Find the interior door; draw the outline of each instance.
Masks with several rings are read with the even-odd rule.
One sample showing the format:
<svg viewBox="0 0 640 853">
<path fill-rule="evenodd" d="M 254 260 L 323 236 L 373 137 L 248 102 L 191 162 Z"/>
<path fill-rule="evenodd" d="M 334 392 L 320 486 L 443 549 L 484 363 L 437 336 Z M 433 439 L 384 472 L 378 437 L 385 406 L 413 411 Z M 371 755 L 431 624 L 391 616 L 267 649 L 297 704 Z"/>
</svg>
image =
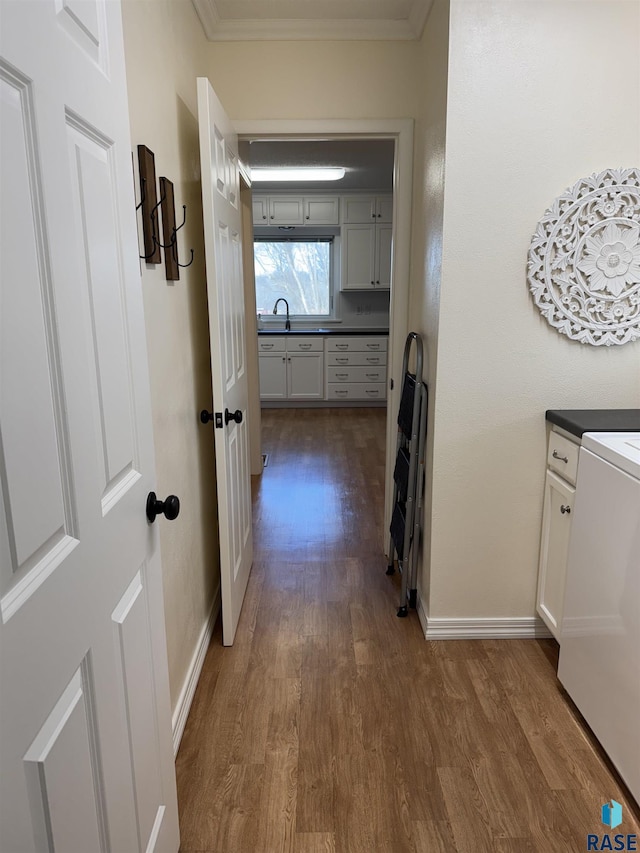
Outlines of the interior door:
<svg viewBox="0 0 640 853">
<path fill-rule="evenodd" d="M 233 643 L 252 563 L 253 551 L 247 408 L 248 399 L 242 259 L 242 223 L 239 188 L 239 174 L 237 138 L 231 123 L 207 78 L 198 78 L 197 86 L 210 335 L 219 527 L 223 642 L 228 646 Z"/>
<path fill-rule="evenodd" d="M 0 265 L 0 850 L 15 853 L 26 851 L 177 851 L 179 842 L 157 529 L 145 521 L 146 496 L 155 485 L 146 353 L 136 233 L 120 5 L 112 0 L 5 0 L 0 5 L 0 203 L 1 227 Z"/>
</svg>

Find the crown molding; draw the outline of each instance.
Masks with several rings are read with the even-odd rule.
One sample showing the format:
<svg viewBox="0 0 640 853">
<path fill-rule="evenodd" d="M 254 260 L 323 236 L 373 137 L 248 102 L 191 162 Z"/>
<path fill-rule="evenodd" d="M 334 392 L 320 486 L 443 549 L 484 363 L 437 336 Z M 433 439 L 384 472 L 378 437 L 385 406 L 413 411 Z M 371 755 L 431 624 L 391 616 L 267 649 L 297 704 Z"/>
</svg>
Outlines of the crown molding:
<svg viewBox="0 0 640 853">
<path fill-rule="evenodd" d="M 433 0 L 414 0 L 409 17 L 405 19 L 346 19 L 307 20 L 301 19 L 277 19 L 271 18 L 243 20 L 222 19 L 219 13 L 216 0 L 192 0 L 208 40 L 213 41 L 329 40 L 420 40 Z"/>
</svg>

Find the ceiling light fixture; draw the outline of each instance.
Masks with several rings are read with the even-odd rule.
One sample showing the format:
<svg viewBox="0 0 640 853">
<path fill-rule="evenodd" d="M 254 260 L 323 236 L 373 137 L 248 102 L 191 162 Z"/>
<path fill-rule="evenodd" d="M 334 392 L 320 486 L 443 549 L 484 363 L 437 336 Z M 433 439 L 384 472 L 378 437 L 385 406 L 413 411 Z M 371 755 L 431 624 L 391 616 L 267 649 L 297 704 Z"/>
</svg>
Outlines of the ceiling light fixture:
<svg viewBox="0 0 640 853">
<path fill-rule="evenodd" d="M 321 181 L 334 181 L 342 179 L 345 175 L 346 169 L 342 167 L 338 168 L 285 168 L 263 169 L 257 168 L 251 170 L 251 174 L 252 182 L 298 182 Z"/>
</svg>

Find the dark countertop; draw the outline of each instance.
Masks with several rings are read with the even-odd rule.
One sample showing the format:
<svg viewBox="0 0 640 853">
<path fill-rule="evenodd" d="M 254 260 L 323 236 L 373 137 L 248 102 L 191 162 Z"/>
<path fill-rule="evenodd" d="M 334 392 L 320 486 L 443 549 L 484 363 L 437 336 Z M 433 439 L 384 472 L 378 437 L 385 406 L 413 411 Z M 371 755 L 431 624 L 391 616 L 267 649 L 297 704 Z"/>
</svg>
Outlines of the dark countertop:
<svg viewBox="0 0 640 853">
<path fill-rule="evenodd" d="M 259 336 L 268 335 L 277 335 L 330 336 L 336 335 L 363 336 L 382 335 L 387 336 L 389 333 L 388 329 L 339 328 L 321 328 L 319 329 L 296 329 L 289 331 L 282 329 L 261 329 L 257 331 Z"/>
<path fill-rule="evenodd" d="M 615 432 L 640 431 L 640 409 L 604 409 L 600 410 L 546 410 L 546 420 L 581 438 L 584 432 Z"/>
</svg>

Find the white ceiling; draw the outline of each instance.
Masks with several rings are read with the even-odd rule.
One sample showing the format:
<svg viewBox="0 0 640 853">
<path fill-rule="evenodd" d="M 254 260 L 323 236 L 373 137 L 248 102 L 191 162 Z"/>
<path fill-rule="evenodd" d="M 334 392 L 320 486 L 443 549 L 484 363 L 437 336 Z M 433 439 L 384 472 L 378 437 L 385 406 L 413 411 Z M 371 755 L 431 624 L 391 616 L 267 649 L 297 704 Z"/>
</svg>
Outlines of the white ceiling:
<svg viewBox="0 0 640 853">
<path fill-rule="evenodd" d="M 320 190 L 331 193 L 343 190 L 382 190 L 391 191 L 393 187 L 394 141 L 390 139 L 335 140 L 304 140 L 286 141 L 282 140 L 242 142 L 241 157 L 252 168 L 299 167 L 345 167 L 346 173 L 342 180 L 328 183 L 310 182 L 302 184 L 284 184 L 254 183 L 253 192 L 282 191 L 297 191 Z"/>
<path fill-rule="evenodd" d="M 210 41 L 267 40 L 349 40 L 411 40 L 420 39 L 432 0 L 193 0 L 207 37 Z"/>
</svg>

